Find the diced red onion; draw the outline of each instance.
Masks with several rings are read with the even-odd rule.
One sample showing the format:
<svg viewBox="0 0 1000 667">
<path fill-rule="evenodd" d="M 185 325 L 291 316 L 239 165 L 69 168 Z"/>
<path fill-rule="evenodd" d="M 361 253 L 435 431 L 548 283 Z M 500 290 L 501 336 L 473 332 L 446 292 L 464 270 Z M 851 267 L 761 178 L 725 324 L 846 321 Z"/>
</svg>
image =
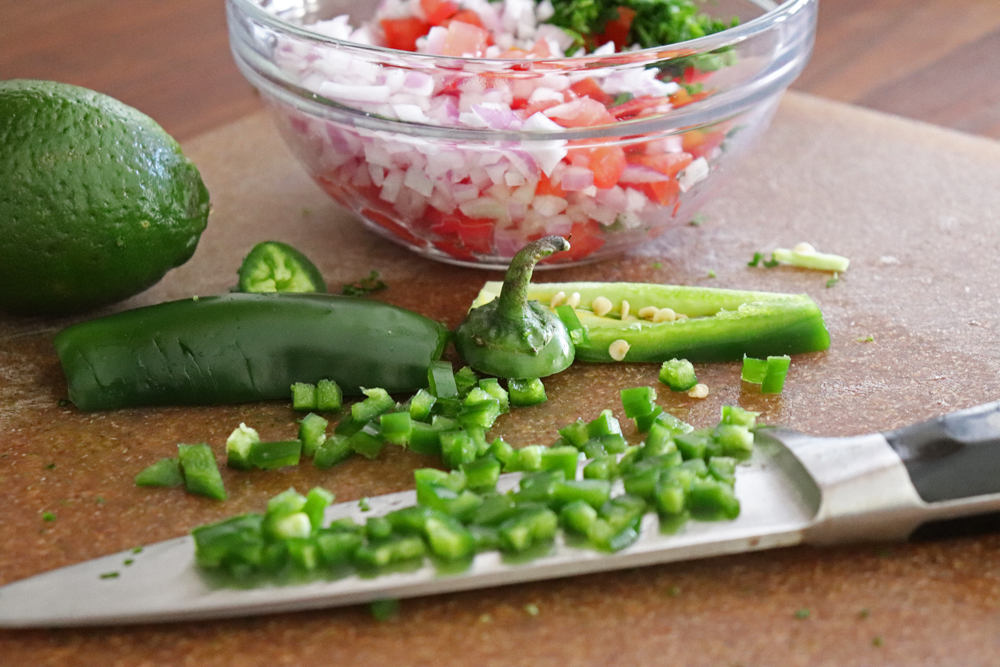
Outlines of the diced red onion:
<svg viewBox="0 0 1000 667">
<path fill-rule="evenodd" d="M 581 191 L 593 185 L 594 173 L 590 170 L 583 167 L 569 166 L 564 170 L 560 184 L 562 188 L 568 192 L 573 191 Z"/>
<path fill-rule="evenodd" d="M 670 177 L 652 168 L 639 165 L 630 165 L 625 166 L 619 179 L 619 182 L 626 183 L 643 183 L 662 182 L 670 180 Z"/>
</svg>

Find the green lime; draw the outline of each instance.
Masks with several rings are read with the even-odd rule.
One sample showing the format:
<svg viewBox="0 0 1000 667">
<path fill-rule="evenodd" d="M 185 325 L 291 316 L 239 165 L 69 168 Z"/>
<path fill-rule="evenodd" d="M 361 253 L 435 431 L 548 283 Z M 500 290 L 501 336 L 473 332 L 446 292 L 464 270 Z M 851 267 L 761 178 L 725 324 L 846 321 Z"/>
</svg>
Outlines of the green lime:
<svg viewBox="0 0 1000 667">
<path fill-rule="evenodd" d="M 0 83 L 0 309 L 19 314 L 62 314 L 88 310 L 125 299 L 155 284 L 171 269 L 189 260 L 208 221 L 209 195 L 194 164 L 183 155 L 179 144 L 148 116 L 114 99 L 84 88 L 49 81 L 11 80 Z"/>
</svg>

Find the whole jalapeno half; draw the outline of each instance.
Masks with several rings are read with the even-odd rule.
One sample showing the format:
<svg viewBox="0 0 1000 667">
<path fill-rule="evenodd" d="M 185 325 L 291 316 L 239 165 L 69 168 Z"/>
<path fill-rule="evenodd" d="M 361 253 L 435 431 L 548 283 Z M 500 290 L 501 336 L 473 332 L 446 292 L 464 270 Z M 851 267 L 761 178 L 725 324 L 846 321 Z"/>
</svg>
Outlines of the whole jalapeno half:
<svg viewBox="0 0 1000 667">
<path fill-rule="evenodd" d="M 321 294 L 232 294 L 174 301 L 128 311 L 70 326 L 55 336 L 54 343 L 68 383 L 70 401 L 84 411 L 155 405 L 194 405 L 247 402 L 290 397 L 290 385 L 295 382 L 315 383 L 322 379 L 335 380 L 347 395 L 360 395 L 362 387 L 381 387 L 391 392 L 408 392 L 427 386 L 428 366 L 441 357 L 450 335 L 444 326 L 418 314 L 389 304 L 356 298 Z"/>
<path fill-rule="evenodd" d="M 560 293 L 578 300 L 575 312 L 587 335 L 576 344 L 576 360 L 595 362 L 612 362 L 611 346 L 618 341 L 627 342 L 626 362 L 662 362 L 675 358 L 698 362 L 739 361 L 745 356 L 762 357 L 820 351 L 829 348 L 830 338 L 821 311 L 814 301 L 806 295 L 639 283 L 572 282 L 531 284 L 527 289 L 527 298 L 548 304 Z M 485 284 L 473 304 L 473 310 L 496 299 L 502 283 L 492 281 Z M 658 317 L 650 313 L 670 308 L 670 315 Z M 595 309 L 595 300 L 604 307 Z M 622 318 L 623 305 L 627 315 Z"/>
</svg>

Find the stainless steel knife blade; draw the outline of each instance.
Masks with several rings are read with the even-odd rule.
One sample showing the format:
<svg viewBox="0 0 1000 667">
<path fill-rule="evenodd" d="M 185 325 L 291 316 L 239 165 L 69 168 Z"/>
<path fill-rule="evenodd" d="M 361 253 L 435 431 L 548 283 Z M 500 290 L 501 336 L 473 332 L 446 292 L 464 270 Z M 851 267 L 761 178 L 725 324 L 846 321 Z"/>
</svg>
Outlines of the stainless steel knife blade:
<svg viewBox="0 0 1000 667">
<path fill-rule="evenodd" d="M 922 522 L 1000 511 L 1000 403 L 958 412 L 891 433 L 841 438 L 812 437 L 781 429 L 758 429 L 754 454 L 738 471 L 736 489 L 742 511 L 736 520 L 710 523 L 691 521 L 675 533 L 661 534 L 655 514 L 646 514 L 638 541 L 623 550 L 609 555 L 569 544 L 559 537 L 547 553 L 526 563 L 507 559 L 497 552 L 480 553 L 462 572 L 441 572 L 430 561 L 417 569 L 367 578 L 353 574 L 341 577 L 247 587 L 222 584 L 195 567 L 193 539 L 182 537 L 144 547 L 140 553 L 121 552 L 0 586 L 0 627 L 22 627 L 127 624 L 229 617 L 355 604 L 379 599 L 412 597 L 794 545 L 804 543 L 905 539 Z M 326 520 L 350 517 L 359 521 L 416 503 L 415 491 L 370 498 L 367 512 L 355 501 L 328 507 Z M 504 474 L 498 490 L 513 489 L 520 477 Z M 960 478 L 942 485 L 950 476 Z"/>
</svg>

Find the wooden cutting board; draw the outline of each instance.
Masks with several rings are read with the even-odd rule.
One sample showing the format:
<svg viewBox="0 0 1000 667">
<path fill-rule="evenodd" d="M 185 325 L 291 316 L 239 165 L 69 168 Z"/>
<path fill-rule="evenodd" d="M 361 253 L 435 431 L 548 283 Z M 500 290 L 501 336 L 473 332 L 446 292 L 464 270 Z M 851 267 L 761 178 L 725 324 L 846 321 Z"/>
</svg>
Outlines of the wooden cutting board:
<svg viewBox="0 0 1000 667">
<path fill-rule="evenodd" d="M 699 426 L 715 423 L 721 404 L 732 403 L 763 412 L 762 420 L 818 434 L 847 435 L 887 429 L 1000 397 L 1000 143 L 790 93 L 765 139 L 730 175 L 726 193 L 707 209 L 702 224 L 681 227 L 625 259 L 540 274 L 539 280 L 626 280 L 810 293 L 825 313 L 834 343 L 828 352 L 795 357 L 784 394 L 765 397 L 740 382 L 738 363 L 696 367 L 712 394 L 703 401 L 659 391 L 663 408 Z M 138 627 L 0 632 L 0 665 L 323 665 L 943 665 L 1000 664 L 1000 537 L 992 535 L 921 544 L 795 548 L 405 601 L 397 618 L 379 624 L 361 607 L 235 620 Z M 211 442 L 220 453 L 226 435 L 243 421 L 267 438 L 291 437 L 296 416 L 285 403 L 199 408 L 159 408 L 83 414 L 60 402 L 67 392 L 50 338 L 70 321 L 0 318 L 0 584 L 97 556 L 183 534 L 198 524 L 262 507 L 268 497 L 286 488 L 323 484 L 344 501 L 409 487 L 412 469 L 434 461 L 390 447 L 374 462 L 353 460 L 324 473 L 309 466 L 253 474 L 223 470 L 231 498 L 222 504 L 173 490 L 135 488 L 133 475 L 183 442 Z M 308 250 L 334 290 L 377 269 L 391 287 L 377 297 L 456 325 L 484 280 L 498 274 L 436 264 L 373 236 L 318 190 L 292 158 L 265 116 L 255 115 L 190 142 L 185 150 L 200 167 L 214 200 L 210 224 L 192 261 L 118 309 L 175 298 L 224 292 L 234 281 L 239 261 L 255 242 L 275 238 Z M 549 403 L 501 418 L 494 432 L 519 445 L 552 442 L 557 427 L 610 406 L 620 413 L 619 388 L 657 382 L 655 365 L 579 366 L 548 381 Z M 852 258 L 850 270 L 828 287 L 829 274 L 789 268 L 749 268 L 752 254 L 801 241 Z"/>
</svg>

